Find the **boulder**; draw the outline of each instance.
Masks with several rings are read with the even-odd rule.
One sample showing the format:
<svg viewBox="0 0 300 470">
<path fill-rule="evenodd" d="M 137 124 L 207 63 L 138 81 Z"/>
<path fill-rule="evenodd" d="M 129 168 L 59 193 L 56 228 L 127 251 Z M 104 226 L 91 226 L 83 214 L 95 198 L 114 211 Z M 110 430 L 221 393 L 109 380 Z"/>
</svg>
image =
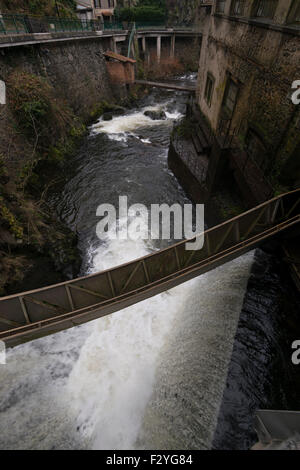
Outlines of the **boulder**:
<svg viewBox="0 0 300 470">
<path fill-rule="evenodd" d="M 144 112 L 144 115 L 152 119 L 153 120 L 164 120 L 166 119 L 166 115 L 164 111 L 151 111 L 149 110 Z"/>
<path fill-rule="evenodd" d="M 113 113 L 111 112 L 107 112 L 102 115 L 102 119 L 105 121 L 109 121 L 113 119 Z"/>
</svg>

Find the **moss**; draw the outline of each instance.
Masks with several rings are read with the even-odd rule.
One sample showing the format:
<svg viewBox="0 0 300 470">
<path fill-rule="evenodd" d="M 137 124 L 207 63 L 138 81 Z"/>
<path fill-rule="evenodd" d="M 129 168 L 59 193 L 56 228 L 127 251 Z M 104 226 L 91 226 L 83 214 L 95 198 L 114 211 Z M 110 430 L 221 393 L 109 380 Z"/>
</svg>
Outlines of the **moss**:
<svg viewBox="0 0 300 470">
<path fill-rule="evenodd" d="M 0 0 L 0 10 L 3 12 L 14 12 L 25 13 L 42 16 L 46 15 L 53 16 L 57 16 L 57 8 L 58 8 L 60 16 L 76 18 L 76 13 L 75 9 L 76 5 L 74 0 L 57 0 L 55 3 L 55 0 Z"/>
<path fill-rule="evenodd" d="M 109 103 L 104 100 L 104 101 L 99 102 L 94 108 L 90 114 L 90 118 L 93 120 L 95 120 L 102 116 L 104 113 L 114 111 L 120 109 L 121 107 L 112 103 Z"/>
<path fill-rule="evenodd" d="M 172 137 L 176 136 L 187 139 L 190 139 L 195 132 L 195 127 L 191 120 L 190 119 L 186 117 L 175 127 L 174 128 L 172 133 Z"/>
<path fill-rule="evenodd" d="M 22 239 L 24 233 L 23 228 L 12 213 L 8 208 L 4 202 L 4 198 L 0 196 L 0 215 L 4 226 L 8 226 L 9 229 L 12 234 L 18 239 Z"/>
</svg>

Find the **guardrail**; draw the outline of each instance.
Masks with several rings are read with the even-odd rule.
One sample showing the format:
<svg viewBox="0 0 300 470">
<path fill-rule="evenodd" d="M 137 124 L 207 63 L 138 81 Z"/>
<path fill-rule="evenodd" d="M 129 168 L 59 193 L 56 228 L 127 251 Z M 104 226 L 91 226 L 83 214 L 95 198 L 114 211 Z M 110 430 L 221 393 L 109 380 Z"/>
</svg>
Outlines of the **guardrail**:
<svg viewBox="0 0 300 470">
<path fill-rule="evenodd" d="M 91 20 L 85 20 L 57 17 L 31 17 L 26 15 L 12 14 L 0 14 L 0 34 L 10 35 L 15 34 L 45 33 L 50 32 L 65 32 L 88 31 L 92 31 L 101 29 L 101 24 L 99 21 Z"/>
<path fill-rule="evenodd" d="M 240 256 L 270 238 L 300 223 L 300 189 L 289 193 L 279 196 L 256 207 L 199 235 L 204 238 L 204 246 L 202 250 L 186 251 L 186 240 L 166 249 L 109 270 L 49 287 L 6 297 L 0 299 L 0 339 L 9 347 L 66 329 L 110 314 L 165 291 Z"/>
<path fill-rule="evenodd" d="M 58 17 L 34 17 L 26 15 L 16 14 L 0 14 L 0 35 L 30 34 L 31 33 L 72 32 L 89 31 L 115 31 L 132 29 L 129 23 L 117 21 L 107 22 L 102 22 L 98 20 L 88 20 Z M 181 24 L 171 26 L 163 22 L 136 22 L 135 25 L 137 30 L 159 30 L 163 29 L 188 30 L 195 30 L 197 26 Z"/>
</svg>

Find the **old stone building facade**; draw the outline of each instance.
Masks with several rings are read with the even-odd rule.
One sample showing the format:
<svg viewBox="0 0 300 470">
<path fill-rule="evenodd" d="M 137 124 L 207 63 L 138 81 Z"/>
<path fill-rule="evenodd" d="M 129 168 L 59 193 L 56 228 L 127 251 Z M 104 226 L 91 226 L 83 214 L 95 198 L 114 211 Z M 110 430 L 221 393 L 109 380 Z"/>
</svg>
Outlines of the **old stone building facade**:
<svg viewBox="0 0 300 470">
<path fill-rule="evenodd" d="M 206 152 L 207 164 L 206 188 L 209 192 L 216 181 L 217 170 L 226 162 L 234 174 L 236 181 L 249 204 L 253 204 L 264 200 L 274 193 L 300 186 L 300 105 L 294 104 L 292 98 L 294 81 L 300 80 L 300 0 L 215 0 L 211 5 L 202 7 L 211 11 L 201 16 L 202 47 L 200 58 L 195 112 L 198 113 L 201 126 L 208 128 L 212 138 L 210 151 Z"/>
<path fill-rule="evenodd" d="M 80 19 L 84 19 L 91 20 L 91 19 L 105 21 L 110 21 L 114 14 L 115 9 L 117 6 L 117 0 L 76 0 L 77 11 L 77 15 L 78 15 Z"/>
</svg>

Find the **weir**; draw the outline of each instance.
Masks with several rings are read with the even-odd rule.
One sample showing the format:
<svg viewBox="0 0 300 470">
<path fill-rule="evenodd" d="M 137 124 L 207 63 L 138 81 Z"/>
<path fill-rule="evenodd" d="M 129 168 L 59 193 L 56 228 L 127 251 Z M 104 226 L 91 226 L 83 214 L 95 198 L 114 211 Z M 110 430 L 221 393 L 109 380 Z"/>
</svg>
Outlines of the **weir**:
<svg viewBox="0 0 300 470">
<path fill-rule="evenodd" d="M 172 84 L 173 83 L 158 82 L 143 80 L 135 80 L 136 85 L 137 84 L 142 85 L 159 88 L 168 89 L 178 91 L 184 91 L 194 93 L 196 92 L 196 86 L 188 86 Z"/>
<path fill-rule="evenodd" d="M 300 223 L 300 190 L 295 190 L 266 202 L 238 216 L 204 232 L 204 249 L 196 251 L 186 251 L 186 240 L 156 253 L 96 274 L 44 288 L 3 298 L 0 301 L 0 339 L 9 347 L 63 330 L 105 316 L 170 289 L 238 257 L 269 239 Z"/>
</svg>

